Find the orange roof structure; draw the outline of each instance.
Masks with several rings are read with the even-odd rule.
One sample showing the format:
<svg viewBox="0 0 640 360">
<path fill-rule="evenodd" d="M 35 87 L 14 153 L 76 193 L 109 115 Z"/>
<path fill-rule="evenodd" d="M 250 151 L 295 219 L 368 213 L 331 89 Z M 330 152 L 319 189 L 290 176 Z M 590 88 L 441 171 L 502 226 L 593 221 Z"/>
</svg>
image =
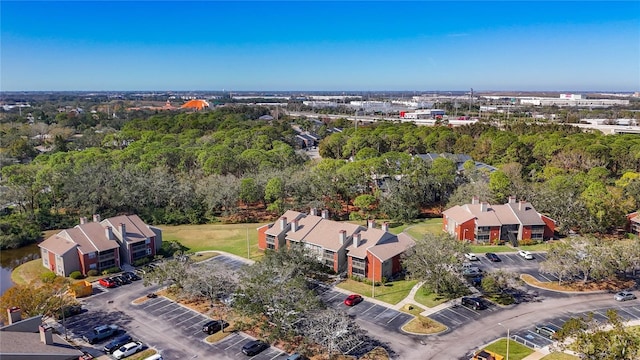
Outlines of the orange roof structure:
<svg viewBox="0 0 640 360">
<path fill-rule="evenodd" d="M 209 103 L 207 101 L 199 99 L 194 99 L 189 101 L 181 106 L 182 109 L 190 109 L 201 110 L 206 107 L 209 107 Z"/>
</svg>

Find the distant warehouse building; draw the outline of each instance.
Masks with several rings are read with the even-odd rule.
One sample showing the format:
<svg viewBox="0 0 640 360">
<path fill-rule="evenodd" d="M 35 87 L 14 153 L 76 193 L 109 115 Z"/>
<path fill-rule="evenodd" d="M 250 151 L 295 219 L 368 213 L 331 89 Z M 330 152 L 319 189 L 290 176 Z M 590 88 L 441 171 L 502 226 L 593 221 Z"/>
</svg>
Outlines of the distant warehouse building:
<svg viewBox="0 0 640 360">
<path fill-rule="evenodd" d="M 584 107 L 607 107 L 619 105 L 624 106 L 629 104 L 629 100 L 623 99 L 593 99 L 585 98 L 580 94 L 560 94 L 559 98 L 528 97 L 522 97 L 518 98 L 521 105 L 546 106 L 561 106 Z"/>
</svg>

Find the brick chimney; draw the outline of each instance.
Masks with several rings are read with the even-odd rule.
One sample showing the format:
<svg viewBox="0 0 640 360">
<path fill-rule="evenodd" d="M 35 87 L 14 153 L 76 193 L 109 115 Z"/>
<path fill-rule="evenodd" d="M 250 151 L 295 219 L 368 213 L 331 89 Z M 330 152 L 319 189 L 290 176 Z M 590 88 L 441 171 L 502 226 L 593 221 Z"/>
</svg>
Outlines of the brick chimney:
<svg viewBox="0 0 640 360">
<path fill-rule="evenodd" d="M 345 242 L 347 237 L 346 230 L 340 230 L 339 233 L 339 241 L 340 245 L 344 245 Z"/>
<path fill-rule="evenodd" d="M 280 229 L 282 231 L 284 231 L 286 227 L 287 223 L 287 219 L 286 217 L 282 217 L 279 219 Z"/>
<path fill-rule="evenodd" d="M 87 217 L 80 217 L 80 225 L 86 224 L 87 222 Z"/>
<path fill-rule="evenodd" d="M 355 233 L 353 236 L 353 244 L 354 248 L 356 248 L 360 245 L 361 239 L 361 233 Z"/>
<path fill-rule="evenodd" d="M 472 203 L 470 204 L 474 205 L 479 204 L 479 197 L 477 196 L 473 196 L 472 199 Z"/>
<path fill-rule="evenodd" d="M 323 209 L 321 215 L 322 213 L 322 218 L 324 219 L 328 219 L 329 217 L 329 211 L 327 209 Z"/>
<path fill-rule="evenodd" d="M 22 320 L 21 315 L 21 308 L 17 307 L 14 306 L 7 309 L 8 316 L 8 320 L 9 324 L 13 324 L 17 322 Z"/>
<path fill-rule="evenodd" d="M 123 242 L 126 241 L 126 227 L 124 223 L 120 223 L 120 231 L 122 236 L 122 240 Z"/>
<path fill-rule="evenodd" d="M 93 222 L 100 222 L 101 220 L 101 218 L 99 214 L 94 214 L 93 217 Z"/>
<path fill-rule="evenodd" d="M 52 345 L 53 343 L 53 331 L 52 327 L 45 324 L 43 324 L 39 326 L 40 339 L 44 344 L 48 345 Z"/>
<path fill-rule="evenodd" d="M 479 205 L 481 205 L 481 209 L 480 207 L 481 212 L 487 212 L 488 208 L 488 204 L 487 202 L 483 202 Z"/>
<path fill-rule="evenodd" d="M 388 222 L 384 222 L 382 225 L 381 229 L 385 232 L 388 232 L 389 228 L 389 224 Z"/>
<path fill-rule="evenodd" d="M 508 199 L 508 203 L 516 203 L 516 196 L 509 196 Z"/>
<path fill-rule="evenodd" d="M 310 215 L 315 216 L 317 216 L 317 209 L 315 208 L 310 208 Z"/>
<path fill-rule="evenodd" d="M 105 229 L 105 236 L 110 240 L 114 240 L 113 231 L 111 226 L 106 226 Z"/>
<path fill-rule="evenodd" d="M 294 218 L 291 223 L 292 231 L 294 232 L 298 230 L 298 225 L 299 227 L 298 221 L 300 221 L 296 218 Z"/>
<path fill-rule="evenodd" d="M 369 220 L 368 221 L 368 228 L 375 228 L 375 220 L 371 219 Z"/>
</svg>

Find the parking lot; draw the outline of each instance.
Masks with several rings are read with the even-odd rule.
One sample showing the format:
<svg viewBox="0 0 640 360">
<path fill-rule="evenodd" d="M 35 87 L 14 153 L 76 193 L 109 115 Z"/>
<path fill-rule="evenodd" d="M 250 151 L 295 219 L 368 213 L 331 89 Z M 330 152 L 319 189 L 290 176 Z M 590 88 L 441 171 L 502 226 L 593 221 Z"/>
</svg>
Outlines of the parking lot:
<svg viewBox="0 0 640 360">
<path fill-rule="evenodd" d="M 365 300 L 358 304 L 350 307 L 344 304 L 344 299 L 348 296 L 341 292 L 325 288 L 319 291 L 322 300 L 327 306 L 341 310 L 358 320 L 368 322 L 382 327 L 387 331 L 402 333 L 401 327 L 413 318 L 412 315 L 405 313 Z"/>
<path fill-rule="evenodd" d="M 536 323 L 531 326 L 524 329 L 515 330 L 511 330 L 510 335 L 511 339 L 533 348 L 540 348 L 552 344 L 553 340 L 536 332 Z M 595 320 L 603 322 L 607 321 L 606 312 L 611 309 L 616 310 L 618 314 L 623 321 L 629 321 L 640 320 L 640 304 L 631 304 L 597 309 L 592 312 Z M 553 319 L 543 321 L 538 324 L 543 325 L 549 324 L 558 327 L 562 327 L 565 322 L 571 318 L 581 317 L 587 317 L 589 312 L 575 313 L 571 313 L 567 312 Z"/>
<path fill-rule="evenodd" d="M 500 310 L 498 306 L 488 301 L 483 302 L 487 307 L 487 309 L 477 310 L 458 304 L 452 306 L 429 315 L 429 318 L 439 322 L 448 327 L 447 332 L 466 323 L 477 320 L 483 316 Z"/>
<path fill-rule="evenodd" d="M 479 261 L 474 261 L 473 265 L 478 267 L 484 271 L 491 271 L 501 269 L 521 273 L 525 273 L 530 275 L 542 282 L 557 281 L 557 277 L 548 274 L 544 274 L 539 271 L 540 263 L 546 261 L 546 253 L 542 252 L 530 252 L 535 257 L 529 261 L 516 253 L 495 253 L 502 260 L 498 262 L 492 262 L 483 255 L 481 254 L 477 254 Z"/>
</svg>

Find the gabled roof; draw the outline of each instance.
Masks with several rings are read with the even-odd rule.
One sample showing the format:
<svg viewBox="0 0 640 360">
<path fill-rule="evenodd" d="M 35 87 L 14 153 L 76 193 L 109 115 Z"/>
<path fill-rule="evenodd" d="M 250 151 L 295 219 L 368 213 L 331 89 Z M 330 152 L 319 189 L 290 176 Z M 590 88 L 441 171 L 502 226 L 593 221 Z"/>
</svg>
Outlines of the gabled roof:
<svg viewBox="0 0 640 360">
<path fill-rule="evenodd" d="M 364 227 L 354 224 L 346 222 L 339 222 L 322 218 L 309 233 L 304 237 L 303 241 L 306 243 L 319 245 L 326 249 L 337 251 L 345 245 L 341 245 L 339 239 L 340 231 L 345 229 L 347 237 L 346 242 L 350 241 L 349 239 L 353 234 L 359 230 L 364 229 Z"/>
<path fill-rule="evenodd" d="M 63 231 L 48 238 L 39 244 L 37 245 L 41 248 L 43 248 L 52 253 L 61 256 L 65 254 L 71 250 L 77 248 L 78 244 L 69 239 L 68 235 L 64 229 Z"/>
<path fill-rule="evenodd" d="M 520 221 L 521 224 L 526 225 L 545 225 L 545 223 L 542 219 L 540 215 L 535 209 L 531 203 L 525 201 L 521 201 L 517 203 L 508 203 L 503 206 L 509 207 L 514 214 Z"/>
<path fill-rule="evenodd" d="M 304 217 L 304 214 L 293 210 L 289 210 L 280 216 L 276 222 L 265 231 L 265 234 L 269 235 L 276 236 L 287 230 L 287 226 L 282 230 L 280 226 L 280 222 L 282 218 L 286 218 L 286 225 L 289 225 L 295 219 L 299 218 Z"/>
<path fill-rule="evenodd" d="M 456 205 L 446 210 L 442 214 L 454 220 L 460 224 L 468 221 L 476 217 L 467 209 L 458 205 Z"/>
<path fill-rule="evenodd" d="M 124 224 L 126 232 L 125 237 L 128 242 L 135 242 L 142 241 L 155 236 L 155 233 L 136 215 L 122 215 L 103 220 L 101 223 L 104 226 L 111 226 L 114 233 L 120 234 L 122 240 L 123 236 L 120 233 L 120 224 Z"/>
<path fill-rule="evenodd" d="M 388 237 L 383 238 L 381 242 L 380 242 L 375 246 L 368 249 L 373 255 L 383 262 L 396 256 L 402 253 L 415 245 L 415 241 L 408 235 L 404 233 L 401 233 L 396 236 Z"/>
<path fill-rule="evenodd" d="M 108 239 L 104 227 L 99 223 L 92 222 L 79 225 L 66 231 L 71 240 L 78 244 L 78 249 L 81 253 L 86 254 L 98 251 L 99 252 L 115 249 L 119 247 L 118 243 L 114 240 Z"/>
<path fill-rule="evenodd" d="M 353 241 L 347 249 L 349 256 L 364 259 L 368 252 L 372 254 L 383 262 L 405 251 L 409 248 L 415 245 L 415 241 L 405 234 L 396 235 L 376 228 L 368 228 L 359 232 L 361 238 L 357 247 Z"/>
</svg>

